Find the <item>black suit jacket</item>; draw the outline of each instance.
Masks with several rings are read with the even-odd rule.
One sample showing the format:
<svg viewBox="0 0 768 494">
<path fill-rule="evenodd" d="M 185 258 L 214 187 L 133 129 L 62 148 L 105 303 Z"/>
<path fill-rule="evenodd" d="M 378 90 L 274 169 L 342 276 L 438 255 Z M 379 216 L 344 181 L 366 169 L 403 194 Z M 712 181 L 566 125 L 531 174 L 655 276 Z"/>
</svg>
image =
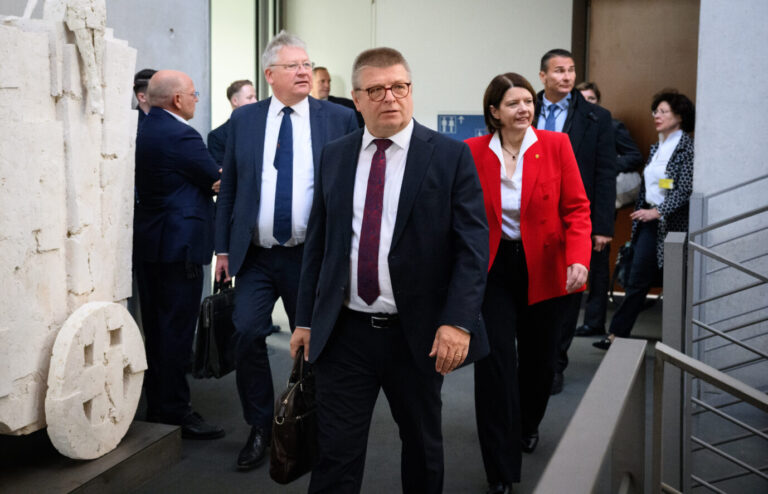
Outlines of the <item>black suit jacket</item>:
<svg viewBox="0 0 768 494">
<path fill-rule="evenodd" d="M 136 144 L 136 155 L 135 184 L 137 199 L 134 215 L 134 258 L 139 261 L 154 262 L 190 262 L 198 264 L 209 264 L 212 258 L 214 209 L 212 185 L 219 177 L 218 168 L 210 156 L 200 134 L 192 127 L 179 121 L 163 109 L 153 106 L 139 128 Z"/>
<path fill-rule="evenodd" d="M 586 193 L 591 205 L 592 235 L 613 236 L 616 189 L 616 150 L 612 126 L 612 119 L 609 111 L 597 105 L 592 104 L 585 100 L 579 91 L 574 89 L 571 93 L 571 100 L 563 130 L 569 136 L 580 171 Z M 541 111 L 543 91 L 538 96 L 534 125 L 536 126 Z"/>
<path fill-rule="evenodd" d="M 329 95 L 328 97 L 328 101 L 337 104 L 344 106 L 351 109 L 355 112 L 359 127 L 363 127 L 365 125 L 363 117 L 361 113 L 357 111 L 354 103 L 351 99 Z"/>
<path fill-rule="evenodd" d="M 223 166 L 222 181 L 216 209 L 216 223 L 215 246 L 217 253 L 229 253 L 229 272 L 233 277 L 239 271 L 258 226 L 258 220 L 262 179 L 264 142 L 267 115 L 271 97 L 261 101 L 238 108 L 232 113 Z M 309 105 L 313 160 L 316 172 L 319 163 L 321 151 L 326 143 L 358 129 L 353 112 L 344 107 L 309 97 Z"/>
<path fill-rule="evenodd" d="M 210 131 L 207 137 L 207 143 L 209 152 L 216 163 L 220 167 L 222 167 L 223 163 L 230 122 L 229 118 L 224 124 Z"/>
<path fill-rule="evenodd" d="M 467 364 L 489 353 L 487 338 L 480 316 L 488 265 L 488 229 L 481 187 L 470 151 L 466 144 L 448 138 L 415 123 L 408 153 L 388 261 L 395 301 L 410 349 L 417 365 L 434 373 L 434 361 L 428 357 L 438 326 L 447 324 L 469 329 L 472 334 Z M 308 226 L 297 306 L 296 325 L 311 328 L 310 361 L 314 362 L 321 353 L 332 332 L 349 288 L 354 182 L 363 133 L 361 129 L 327 145 L 324 149 L 315 185 L 314 201 Z"/>
<path fill-rule="evenodd" d="M 637 172 L 643 164 L 643 159 L 639 149 L 629 133 L 629 131 L 622 122 L 616 119 L 612 119 L 612 126 L 614 134 L 616 151 L 617 156 L 616 163 L 617 173 Z"/>
</svg>

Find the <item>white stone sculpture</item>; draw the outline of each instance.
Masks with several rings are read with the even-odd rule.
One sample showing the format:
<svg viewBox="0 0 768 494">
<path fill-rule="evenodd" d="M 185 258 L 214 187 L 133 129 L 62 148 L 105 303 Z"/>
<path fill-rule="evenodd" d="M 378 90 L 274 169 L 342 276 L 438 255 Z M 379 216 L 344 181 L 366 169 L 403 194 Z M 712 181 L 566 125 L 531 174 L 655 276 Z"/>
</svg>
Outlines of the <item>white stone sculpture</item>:
<svg viewBox="0 0 768 494">
<path fill-rule="evenodd" d="M 146 363 L 140 334 L 123 307 L 131 292 L 131 264 L 135 125 L 137 117 L 131 107 L 131 85 L 137 53 L 123 41 L 114 39 L 110 29 L 103 30 L 102 115 L 91 111 L 86 68 L 65 22 L 61 1 L 46 0 L 43 19 L 0 17 L 0 249 L 0 417 L 0 434 L 27 434 L 48 426 L 49 436 L 62 453 L 76 458 L 91 458 L 104 454 L 117 444 L 133 418 Z M 90 344 L 94 370 L 87 371 L 72 365 Z M 123 395 L 116 393 L 122 382 Z"/>
</svg>

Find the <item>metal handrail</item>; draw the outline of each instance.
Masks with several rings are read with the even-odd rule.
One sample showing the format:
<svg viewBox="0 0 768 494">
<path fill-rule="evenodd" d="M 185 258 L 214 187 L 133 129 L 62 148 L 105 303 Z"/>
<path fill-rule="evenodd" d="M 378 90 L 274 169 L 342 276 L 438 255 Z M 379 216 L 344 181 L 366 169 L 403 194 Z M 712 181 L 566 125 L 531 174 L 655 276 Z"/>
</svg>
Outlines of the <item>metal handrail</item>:
<svg viewBox="0 0 768 494">
<path fill-rule="evenodd" d="M 663 406 L 661 398 L 663 388 L 665 363 L 669 363 L 685 372 L 694 376 L 706 382 L 763 411 L 768 412 L 768 395 L 765 394 L 718 370 L 680 352 L 662 343 L 656 343 L 655 348 L 653 422 L 652 447 L 652 486 L 662 486 L 661 478 L 662 460 L 662 414 Z M 754 468 L 734 458 L 739 465 L 745 468 Z M 705 447 L 709 446 L 702 441 L 692 437 L 694 441 Z M 696 477 L 695 481 L 710 487 L 707 482 Z M 714 448 L 722 456 L 730 456 Z M 758 471 L 758 475 L 765 475 Z"/>
<path fill-rule="evenodd" d="M 768 435 L 757 429 L 743 422 L 728 414 L 727 414 L 696 398 L 692 398 L 692 402 L 697 405 L 734 424 L 744 429 L 749 431 L 753 434 L 763 438 L 763 439 L 768 440 Z"/>
<path fill-rule="evenodd" d="M 727 187 L 715 192 L 708 194 L 707 198 L 710 199 L 729 192 L 740 189 L 747 186 L 760 181 L 768 179 L 768 173 L 763 175 L 759 176 L 737 184 Z"/>
<path fill-rule="evenodd" d="M 644 404 L 637 402 L 645 400 L 644 371 L 645 355 L 647 344 L 646 340 L 616 338 L 600 365 L 584 395 L 555 451 L 535 488 L 534 493 L 543 494 L 566 492 L 593 492 L 600 478 L 606 458 L 612 458 L 616 471 L 612 478 L 615 483 L 612 493 L 624 488 L 631 492 L 643 492 L 643 454 L 636 453 L 644 444 L 643 419 L 636 420 L 632 414 L 644 415 Z M 636 440 L 616 440 L 617 434 L 628 434 L 633 425 L 636 429 Z M 627 458 L 623 465 L 617 448 L 627 448 L 623 452 Z M 636 470 L 629 469 L 627 465 L 636 465 Z"/>
<path fill-rule="evenodd" d="M 702 234 L 727 225 L 762 213 L 768 211 L 768 204 L 751 210 L 716 222 L 708 225 L 700 229 L 691 232 L 688 234 L 692 237 Z"/>
<path fill-rule="evenodd" d="M 720 262 L 728 265 L 765 283 L 768 283 L 768 277 L 743 265 L 742 263 L 735 261 L 712 250 L 698 243 L 689 240 L 689 247 L 698 251 L 710 258 L 714 259 Z"/>
<path fill-rule="evenodd" d="M 692 323 L 702 328 L 747 350 L 757 354 L 766 359 L 768 359 L 768 353 L 763 352 L 744 343 L 740 340 L 729 335 L 713 327 L 698 320 L 693 319 Z"/>
<path fill-rule="evenodd" d="M 725 333 L 729 333 L 733 331 L 747 327 L 756 325 L 768 321 L 768 317 L 764 317 L 766 318 L 759 319 L 755 321 L 751 321 L 744 323 L 738 325 L 727 329 L 719 330 Z M 698 343 L 705 340 L 715 337 L 716 335 L 712 334 L 708 334 L 697 338 L 692 338 L 692 343 Z M 723 321 L 719 321 L 714 323 L 710 323 L 710 325 L 717 324 Z M 762 306 L 759 310 L 763 310 Z"/>
</svg>

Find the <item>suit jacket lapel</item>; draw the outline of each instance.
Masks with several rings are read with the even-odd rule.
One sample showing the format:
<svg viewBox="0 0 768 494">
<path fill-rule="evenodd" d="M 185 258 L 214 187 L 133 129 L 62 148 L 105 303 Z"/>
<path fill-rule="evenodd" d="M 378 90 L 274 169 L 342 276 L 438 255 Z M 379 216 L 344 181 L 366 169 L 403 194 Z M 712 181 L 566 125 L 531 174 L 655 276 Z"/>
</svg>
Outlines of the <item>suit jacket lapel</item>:
<svg viewBox="0 0 768 494">
<path fill-rule="evenodd" d="M 270 98 L 264 100 L 264 104 L 257 107 L 252 115 L 253 120 L 250 125 L 246 125 L 245 129 L 255 129 L 255 135 L 251 136 L 238 136 L 242 138 L 252 139 L 254 148 L 252 156 L 254 173 L 254 191 L 255 197 L 260 198 L 261 179 L 263 169 L 264 143 L 266 124 L 270 102 Z"/>
<path fill-rule="evenodd" d="M 541 144 L 538 140 L 526 150 L 524 157 L 522 186 L 521 199 L 521 217 L 527 209 L 527 206 L 531 199 L 533 193 L 540 169 L 540 163 L 542 159 L 551 159 L 551 157 L 545 155 Z"/>
<path fill-rule="evenodd" d="M 414 120 L 414 128 L 406 161 L 393 236 L 390 250 L 394 249 L 403 231 L 414 204 L 415 199 L 419 191 L 425 174 L 430 165 L 434 146 L 428 142 L 429 136 L 423 127 Z"/>
<path fill-rule="evenodd" d="M 325 142 L 325 136 L 324 132 L 325 128 L 323 124 L 324 116 L 323 106 L 319 101 L 311 97 L 308 97 L 309 103 L 309 110 L 311 134 L 313 161 L 316 173 L 318 169 L 320 156 Z"/>
<path fill-rule="evenodd" d="M 500 175 L 501 171 L 501 164 L 496 154 L 489 147 L 485 147 L 484 151 L 487 155 L 481 161 L 486 180 L 489 185 L 489 191 L 491 194 L 491 200 L 495 217 L 498 225 L 502 225 L 501 198 L 501 179 Z"/>
<path fill-rule="evenodd" d="M 338 163 L 334 164 L 337 176 L 334 189 L 331 194 L 339 194 L 338 200 L 339 208 L 339 217 L 336 224 L 349 226 L 341 229 L 341 233 L 344 237 L 341 244 L 345 249 L 349 249 L 351 242 L 353 215 L 354 191 L 356 172 L 359 156 L 361 150 L 363 130 L 355 131 L 355 138 L 348 141 L 346 148 L 338 155 L 343 157 Z"/>
</svg>

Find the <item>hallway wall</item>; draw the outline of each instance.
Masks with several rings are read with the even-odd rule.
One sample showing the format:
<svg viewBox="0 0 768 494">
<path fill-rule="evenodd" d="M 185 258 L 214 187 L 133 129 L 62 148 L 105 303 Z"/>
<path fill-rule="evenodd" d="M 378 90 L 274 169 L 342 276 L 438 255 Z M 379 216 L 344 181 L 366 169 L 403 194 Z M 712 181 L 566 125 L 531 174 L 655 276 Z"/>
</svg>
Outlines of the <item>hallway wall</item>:
<svg viewBox="0 0 768 494">
<path fill-rule="evenodd" d="M 519 72 L 531 81 L 536 89 L 540 89 L 538 70 L 541 55 L 549 49 L 559 47 L 571 49 L 572 0 L 541 0 L 534 3 L 524 0 L 488 0 L 481 2 L 468 2 L 460 0 L 426 0 L 415 2 L 404 0 L 377 0 L 370 2 L 355 0 L 283 0 L 286 29 L 302 37 L 308 44 L 310 58 L 320 65 L 328 67 L 332 77 L 332 94 L 350 98 L 350 73 L 354 57 L 362 50 L 377 46 L 390 46 L 401 51 L 409 62 L 413 73 L 415 118 L 425 125 L 436 129 L 437 113 L 467 113 L 482 114 L 482 94 L 493 76 L 506 71 Z"/>
</svg>

